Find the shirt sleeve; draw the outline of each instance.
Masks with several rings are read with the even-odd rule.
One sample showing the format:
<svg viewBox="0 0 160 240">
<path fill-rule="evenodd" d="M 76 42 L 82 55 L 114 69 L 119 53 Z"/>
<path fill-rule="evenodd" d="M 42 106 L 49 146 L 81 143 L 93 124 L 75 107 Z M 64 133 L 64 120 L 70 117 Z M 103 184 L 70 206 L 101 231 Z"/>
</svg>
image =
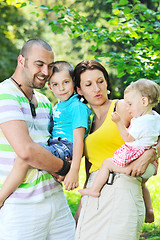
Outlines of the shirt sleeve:
<svg viewBox="0 0 160 240">
<path fill-rule="evenodd" d="M 79 102 L 75 102 L 77 103 L 73 105 L 72 114 L 72 120 L 73 118 L 72 124 L 72 128 L 75 129 L 81 127 L 83 127 L 87 129 L 88 127 L 89 122 L 89 118 L 91 113 L 90 109 L 83 103 Z"/>
</svg>

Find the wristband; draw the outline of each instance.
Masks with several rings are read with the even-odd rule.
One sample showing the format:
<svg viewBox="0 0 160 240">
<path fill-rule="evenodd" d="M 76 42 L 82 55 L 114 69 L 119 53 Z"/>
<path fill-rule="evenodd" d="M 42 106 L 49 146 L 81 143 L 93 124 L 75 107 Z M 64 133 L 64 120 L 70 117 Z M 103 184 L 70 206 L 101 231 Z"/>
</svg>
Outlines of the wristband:
<svg viewBox="0 0 160 240">
<path fill-rule="evenodd" d="M 69 172 L 70 168 L 70 163 L 68 161 L 64 160 L 63 161 L 63 165 L 61 169 L 57 172 L 55 173 L 61 176 L 64 176 Z"/>
<path fill-rule="evenodd" d="M 152 150 L 153 148 L 155 150 L 156 158 L 158 159 L 159 158 L 158 151 L 156 146 L 152 146 Z"/>
</svg>

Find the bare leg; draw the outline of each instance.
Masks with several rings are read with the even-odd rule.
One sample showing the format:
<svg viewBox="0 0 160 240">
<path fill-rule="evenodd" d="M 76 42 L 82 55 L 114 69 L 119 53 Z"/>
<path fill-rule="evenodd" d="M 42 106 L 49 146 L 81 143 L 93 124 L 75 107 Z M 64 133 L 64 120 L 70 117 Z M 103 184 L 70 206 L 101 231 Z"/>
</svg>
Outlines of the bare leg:
<svg viewBox="0 0 160 240">
<path fill-rule="evenodd" d="M 17 157 L 15 160 L 15 162 L 13 168 L 8 176 L 5 181 L 1 189 L 0 190 L 0 208 L 2 207 L 4 202 L 16 189 L 21 184 L 25 177 L 28 169 L 29 169 L 29 165 L 24 162 L 24 161 Z"/>
<path fill-rule="evenodd" d="M 143 181 L 142 186 L 143 195 L 146 211 L 145 221 L 146 223 L 150 223 L 154 222 L 154 214 L 152 205 L 151 200 L 150 194 L 148 189 L 144 182 Z"/>
<path fill-rule="evenodd" d="M 95 197 L 99 197 L 100 193 L 100 191 L 103 186 L 106 182 L 109 176 L 109 172 L 112 171 L 121 172 L 125 172 L 125 168 L 122 168 L 117 166 L 113 163 L 111 158 L 108 158 L 103 162 L 102 166 L 99 171 L 91 187 L 89 188 L 82 189 L 78 190 L 81 194 L 82 195 L 89 195 Z"/>
</svg>

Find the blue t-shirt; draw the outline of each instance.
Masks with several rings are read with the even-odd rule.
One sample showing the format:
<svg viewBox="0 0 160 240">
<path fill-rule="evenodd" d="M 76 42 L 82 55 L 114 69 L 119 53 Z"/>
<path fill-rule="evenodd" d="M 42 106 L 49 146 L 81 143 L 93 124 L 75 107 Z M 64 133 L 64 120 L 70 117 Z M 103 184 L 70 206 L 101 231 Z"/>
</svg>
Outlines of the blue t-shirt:
<svg viewBox="0 0 160 240">
<path fill-rule="evenodd" d="M 73 130 L 80 127 L 84 127 L 85 129 L 85 138 L 88 134 L 89 129 L 90 127 L 91 121 L 90 114 L 91 116 L 91 111 L 86 104 L 82 103 L 78 98 L 78 94 L 76 94 L 72 96 L 72 97 L 65 101 L 57 103 L 54 108 L 53 111 L 53 116 L 54 126 L 52 132 L 52 138 L 56 137 L 67 138 L 68 140 L 69 141 L 73 143 Z"/>
</svg>

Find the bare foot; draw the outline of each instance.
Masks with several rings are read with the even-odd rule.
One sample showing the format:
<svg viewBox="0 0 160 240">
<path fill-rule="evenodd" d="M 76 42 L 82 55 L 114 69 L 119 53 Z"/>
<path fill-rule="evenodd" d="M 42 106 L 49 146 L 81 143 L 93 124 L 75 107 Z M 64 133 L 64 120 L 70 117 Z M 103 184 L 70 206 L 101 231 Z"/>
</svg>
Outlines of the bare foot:
<svg viewBox="0 0 160 240">
<path fill-rule="evenodd" d="M 85 188 L 87 189 L 81 189 L 77 190 L 81 193 L 82 197 L 84 195 L 88 195 L 94 197 L 99 197 L 100 195 L 100 193 L 98 192 L 96 192 L 89 188 Z"/>
<path fill-rule="evenodd" d="M 150 223 L 154 222 L 154 214 L 153 209 L 150 209 L 146 211 L 145 222 L 146 223 Z"/>
</svg>

